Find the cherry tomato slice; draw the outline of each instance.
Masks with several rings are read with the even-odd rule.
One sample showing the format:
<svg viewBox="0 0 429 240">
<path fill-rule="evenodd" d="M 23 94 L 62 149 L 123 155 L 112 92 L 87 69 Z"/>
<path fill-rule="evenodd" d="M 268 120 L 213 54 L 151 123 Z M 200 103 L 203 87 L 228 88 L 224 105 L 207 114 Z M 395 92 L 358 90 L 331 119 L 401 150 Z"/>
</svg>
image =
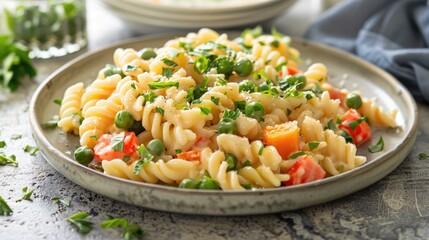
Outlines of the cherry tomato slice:
<svg viewBox="0 0 429 240">
<path fill-rule="evenodd" d="M 287 173 L 290 175 L 290 179 L 284 183 L 288 186 L 300 184 L 314 181 L 322 179 L 326 176 L 326 173 L 322 167 L 316 162 L 306 155 L 304 155 L 297 158 L 295 163 L 292 166 Z"/>
<path fill-rule="evenodd" d="M 356 146 L 360 145 L 371 138 L 372 134 L 371 128 L 367 122 L 363 121 L 359 124 L 353 130 L 349 123 L 351 123 L 358 120 L 363 117 L 354 109 L 349 109 L 347 111 L 342 118 L 339 128 L 343 130 L 349 134 L 352 138 Z"/>
<path fill-rule="evenodd" d="M 136 136 L 134 132 L 125 132 L 123 143 L 123 151 L 117 151 L 112 149 L 110 145 L 113 135 L 109 134 L 105 134 L 101 136 L 98 140 L 98 142 L 94 148 L 95 157 L 101 162 L 103 160 L 124 159 L 127 156 L 134 160 L 138 158 L 136 151 L 138 147 L 138 141 Z"/>
</svg>

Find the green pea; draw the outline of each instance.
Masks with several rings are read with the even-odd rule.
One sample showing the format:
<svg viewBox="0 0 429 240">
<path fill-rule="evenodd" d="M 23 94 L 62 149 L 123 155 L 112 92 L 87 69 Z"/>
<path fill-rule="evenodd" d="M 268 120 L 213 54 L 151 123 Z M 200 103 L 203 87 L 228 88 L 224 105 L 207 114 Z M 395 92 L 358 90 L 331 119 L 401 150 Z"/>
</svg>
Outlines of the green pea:
<svg viewBox="0 0 429 240">
<path fill-rule="evenodd" d="M 160 156 L 164 153 L 165 149 L 165 145 L 164 144 L 161 140 L 157 139 L 153 139 L 148 143 L 146 147 L 150 153 L 156 156 Z"/>
<path fill-rule="evenodd" d="M 226 161 L 228 165 L 227 171 L 229 171 L 236 170 L 237 166 L 237 157 L 236 159 L 235 155 L 228 153 L 225 154 L 225 160 L 223 161 Z"/>
<path fill-rule="evenodd" d="M 247 58 L 243 58 L 239 60 L 234 64 L 234 70 L 239 76 L 244 77 L 250 75 L 253 69 L 253 63 Z"/>
<path fill-rule="evenodd" d="M 157 56 L 156 52 L 151 48 L 143 48 L 140 52 L 140 56 L 142 59 L 147 60 L 154 58 Z"/>
<path fill-rule="evenodd" d="M 218 125 L 218 133 L 235 134 L 238 130 L 238 126 L 235 120 L 230 118 L 222 118 Z"/>
<path fill-rule="evenodd" d="M 117 74 L 121 75 L 123 78 L 124 76 L 122 72 L 121 68 L 120 68 L 116 66 L 111 64 L 107 64 L 105 67 L 105 69 L 104 67 L 102 71 L 104 75 L 104 77 L 106 77 L 111 76 Z"/>
<path fill-rule="evenodd" d="M 245 108 L 245 115 L 249 117 L 254 118 L 258 120 L 262 118 L 264 114 L 264 108 L 262 104 L 258 102 L 254 102 L 247 104 Z"/>
<path fill-rule="evenodd" d="M 234 68 L 234 64 L 233 60 L 226 56 L 222 56 L 213 61 L 213 66 L 217 69 L 217 73 L 222 74 L 224 74 L 227 80 L 232 73 Z"/>
<path fill-rule="evenodd" d="M 82 146 L 78 148 L 74 151 L 75 160 L 81 164 L 86 165 L 90 163 L 93 160 L 94 156 L 94 152 L 90 149 L 88 147 Z"/>
<path fill-rule="evenodd" d="M 127 130 L 134 125 L 134 121 L 133 117 L 131 113 L 125 110 L 120 110 L 122 111 L 117 112 L 114 120 L 116 127 Z"/>
<path fill-rule="evenodd" d="M 362 100 L 360 96 L 358 94 L 354 93 L 349 93 L 346 98 L 346 103 L 347 107 L 351 108 L 358 109 L 362 106 Z"/>
<path fill-rule="evenodd" d="M 183 180 L 182 180 L 178 187 L 180 188 L 193 189 L 198 189 L 202 181 L 199 179 L 194 179 L 188 178 Z"/>
<path fill-rule="evenodd" d="M 270 86 L 265 82 L 264 82 L 260 84 L 258 88 L 258 92 L 270 91 L 268 90 L 270 90 Z"/>
<path fill-rule="evenodd" d="M 244 80 L 239 83 L 239 90 L 240 92 L 245 91 L 250 93 L 255 92 L 256 86 L 249 80 Z"/>
<path fill-rule="evenodd" d="M 307 80 L 306 79 L 305 75 L 299 74 L 297 74 L 295 75 L 297 88 L 299 90 L 304 88 L 306 85 Z"/>
<path fill-rule="evenodd" d="M 201 182 L 199 185 L 199 189 L 213 190 L 220 189 L 219 183 L 216 181 L 208 177 L 205 177 Z"/>
<path fill-rule="evenodd" d="M 127 129 L 129 130 L 127 131 L 131 131 L 133 132 L 137 135 L 139 134 L 145 130 L 142 125 L 142 121 L 134 121 L 133 125 Z"/>
</svg>

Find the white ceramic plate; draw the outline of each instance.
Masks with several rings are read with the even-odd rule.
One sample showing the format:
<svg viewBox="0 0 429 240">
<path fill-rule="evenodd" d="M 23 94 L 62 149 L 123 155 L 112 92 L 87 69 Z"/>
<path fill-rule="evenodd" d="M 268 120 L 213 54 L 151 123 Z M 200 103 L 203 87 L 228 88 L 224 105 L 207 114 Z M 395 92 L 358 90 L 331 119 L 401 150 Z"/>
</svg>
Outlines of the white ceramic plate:
<svg viewBox="0 0 429 240">
<path fill-rule="evenodd" d="M 191 13 L 185 13 L 181 14 L 176 12 L 169 12 L 157 10 L 153 10 L 139 6 L 128 5 L 114 0 L 102 0 L 110 10 L 124 20 L 131 24 L 129 25 L 138 31 L 143 27 L 139 25 L 142 24 L 168 28 L 188 29 L 205 27 L 216 28 L 225 28 L 241 26 L 257 23 L 273 18 L 283 13 L 294 4 L 296 0 L 281 1 L 256 9 L 250 9 L 246 11 L 241 10 L 233 13 L 223 13 L 210 15 L 195 11 Z"/>
<path fill-rule="evenodd" d="M 145 47 L 160 47 L 174 35 L 142 38 L 120 43 L 82 56 L 63 66 L 42 83 L 33 96 L 30 106 L 30 121 L 34 137 L 45 159 L 58 171 L 69 179 L 87 189 L 117 200 L 149 208 L 166 211 L 184 213 L 214 215 L 237 215 L 270 213 L 297 209 L 330 201 L 360 190 L 374 183 L 387 175 L 403 161 L 411 149 L 415 140 L 417 131 L 417 109 L 414 101 L 407 90 L 390 75 L 378 68 L 353 56 L 329 47 L 295 39 L 292 45 L 301 51 L 304 60 L 325 63 L 330 71 L 330 78 L 335 83 L 342 81 L 347 73 L 346 87 L 353 90 L 360 90 L 366 97 L 377 96 L 379 104 L 386 110 L 398 109 L 397 121 L 400 127 L 396 129 L 379 129 L 374 132 L 374 142 L 382 135 L 385 142 L 384 151 L 374 154 L 367 153 L 367 145 L 360 148 L 359 153 L 367 156 L 368 162 L 356 169 L 339 175 L 314 182 L 295 186 L 253 191 L 228 191 L 191 190 L 137 182 L 108 176 L 77 163 L 71 155 L 79 141 L 76 136 L 61 133 L 60 129 L 42 129 L 41 124 L 47 121 L 58 112 L 59 107 L 53 103 L 54 99 L 62 97 L 66 88 L 72 84 L 81 81 L 89 83 L 95 79 L 98 71 L 107 63 L 111 63 L 114 50 L 119 47 L 131 47 L 137 49 Z"/>
<path fill-rule="evenodd" d="M 250 9 L 255 9 L 263 7 L 274 3 L 276 2 L 287 1 L 289 0 L 116 0 L 124 4 L 131 3 L 145 8 L 146 9 L 153 9 L 158 11 L 167 12 L 191 13 L 195 12 L 212 13 L 217 13 L 221 14 L 227 12 L 231 12 L 246 11 Z"/>
</svg>

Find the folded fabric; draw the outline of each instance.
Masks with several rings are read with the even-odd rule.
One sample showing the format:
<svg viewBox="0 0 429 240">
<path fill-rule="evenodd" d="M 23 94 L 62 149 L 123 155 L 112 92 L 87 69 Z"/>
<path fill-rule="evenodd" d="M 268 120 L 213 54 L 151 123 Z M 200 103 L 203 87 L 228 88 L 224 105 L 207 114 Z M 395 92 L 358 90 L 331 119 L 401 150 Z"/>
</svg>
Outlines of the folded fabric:
<svg viewBox="0 0 429 240">
<path fill-rule="evenodd" d="M 392 74 L 406 86 L 417 100 L 429 103 L 429 1 L 421 0 L 348 0 L 338 4 L 323 14 L 309 29 L 305 37 L 312 40 L 322 42 L 355 54 L 377 65 Z"/>
</svg>

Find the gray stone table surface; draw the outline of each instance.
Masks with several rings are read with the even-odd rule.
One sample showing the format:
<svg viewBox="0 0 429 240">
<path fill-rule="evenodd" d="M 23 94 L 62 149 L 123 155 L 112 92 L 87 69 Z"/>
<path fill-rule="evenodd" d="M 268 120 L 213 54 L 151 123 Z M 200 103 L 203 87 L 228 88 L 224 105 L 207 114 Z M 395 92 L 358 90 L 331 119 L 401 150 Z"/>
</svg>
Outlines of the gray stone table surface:
<svg viewBox="0 0 429 240">
<path fill-rule="evenodd" d="M 1 150 L 8 155 L 15 154 L 19 162 L 19 167 L 0 166 L 0 194 L 9 204 L 13 211 L 12 216 L 0 216 L 0 240 L 17 239 L 121 239 L 121 231 L 117 229 L 103 229 L 97 224 L 106 219 L 105 215 L 125 218 L 144 227 L 147 231 L 146 239 L 384 239 L 429 239 L 429 160 L 419 160 L 418 154 L 422 152 L 429 153 L 429 106 L 418 105 L 420 124 L 417 140 L 411 152 L 401 165 L 384 179 L 363 190 L 332 202 L 296 211 L 265 215 L 233 217 L 216 217 L 187 215 L 155 211 L 127 204 L 107 198 L 89 191 L 73 183 L 58 173 L 38 154 L 32 156 L 22 150 L 25 145 L 35 145 L 31 135 L 27 111 L 29 101 L 38 84 L 57 68 L 82 52 L 63 58 L 36 62 L 39 75 L 35 81 L 26 81 L 21 89 L 13 94 L 0 93 L 0 140 L 6 141 L 7 147 Z M 89 51 L 105 45 L 138 35 L 127 28 L 126 24 L 107 11 L 99 1 L 91 0 L 88 4 Z M 301 0 L 298 4 L 284 15 L 268 24 L 273 24 L 279 29 L 291 35 L 301 35 L 310 22 L 317 16 L 321 4 L 314 0 Z M 95 224 L 93 230 L 87 235 L 80 235 L 65 219 L 78 211 L 85 211 L 90 213 Z M 22 195 L 21 189 L 26 186 L 34 191 L 31 201 L 16 202 Z M 70 207 L 65 207 L 50 200 L 54 196 L 59 196 L 72 202 Z"/>
</svg>

